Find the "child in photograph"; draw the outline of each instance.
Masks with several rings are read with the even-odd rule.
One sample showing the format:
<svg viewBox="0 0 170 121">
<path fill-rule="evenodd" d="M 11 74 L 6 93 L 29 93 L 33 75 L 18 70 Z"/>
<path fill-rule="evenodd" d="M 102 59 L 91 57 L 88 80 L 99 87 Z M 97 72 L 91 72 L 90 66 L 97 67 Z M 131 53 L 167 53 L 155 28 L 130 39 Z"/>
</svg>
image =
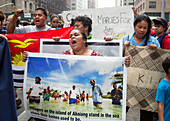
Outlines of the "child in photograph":
<svg viewBox="0 0 170 121">
<path fill-rule="evenodd" d="M 161 80 L 157 88 L 156 99 L 154 100 L 158 102 L 158 111 L 159 121 L 170 121 L 170 56 L 168 56 L 162 63 L 162 65 L 164 69 L 165 73 L 166 71 L 166 76 Z"/>
</svg>

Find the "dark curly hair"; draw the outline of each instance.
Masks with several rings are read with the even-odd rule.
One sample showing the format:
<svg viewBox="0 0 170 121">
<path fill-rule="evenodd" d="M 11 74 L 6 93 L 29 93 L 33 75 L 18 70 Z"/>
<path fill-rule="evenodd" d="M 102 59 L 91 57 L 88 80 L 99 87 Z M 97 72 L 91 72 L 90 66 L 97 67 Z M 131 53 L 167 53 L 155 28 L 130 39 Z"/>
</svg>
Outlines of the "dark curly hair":
<svg viewBox="0 0 170 121">
<path fill-rule="evenodd" d="M 74 21 L 75 23 L 77 21 L 82 23 L 84 27 L 88 26 L 88 35 L 92 30 L 92 21 L 89 17 L 85 16 L 77 16 Z"/>
</svg>

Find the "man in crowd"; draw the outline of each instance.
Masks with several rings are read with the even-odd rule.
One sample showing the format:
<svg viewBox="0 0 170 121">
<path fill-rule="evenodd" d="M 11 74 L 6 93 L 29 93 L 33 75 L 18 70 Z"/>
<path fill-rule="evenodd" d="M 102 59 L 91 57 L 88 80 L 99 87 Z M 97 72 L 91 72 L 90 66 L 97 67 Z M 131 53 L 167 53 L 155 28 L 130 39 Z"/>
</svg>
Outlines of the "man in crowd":
<svg viewBox="0 0 170 121">
<path fill-rule="evenodd" d="M 47 17 L 47 12 L 42 8 L 37 8 L 35 11 L 33 19 L 33 21 L 35 25 L 33 26 L 22 26 L 16 27 L 16 22 L 19 16 L 23 15 L 24 11 L 21 9 L 16 10 L 13 16 L 11 21 L 10 22 L 7 27 L 7 31 L 8 35 L 10 33 L 25 33 L 34 32 L 41 31 L 52 30 L 52 28 L 46 25 Z"/>
</svg>

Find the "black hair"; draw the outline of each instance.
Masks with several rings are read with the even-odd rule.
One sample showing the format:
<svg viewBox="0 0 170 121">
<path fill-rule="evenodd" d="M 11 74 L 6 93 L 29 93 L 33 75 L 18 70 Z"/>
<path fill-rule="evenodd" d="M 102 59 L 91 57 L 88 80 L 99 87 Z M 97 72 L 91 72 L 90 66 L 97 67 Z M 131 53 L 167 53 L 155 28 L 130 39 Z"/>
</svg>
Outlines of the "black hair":
<svg viewBox="0 0 170 121">
<path fill-rule="evenodd" d="M 145 41 L 145 45 L 146 47 L 150 34 L 151 30 L 151 26 L 152 24 L 150 19 L 146 14 L 142 14 L 140 15 L 135 19 L 134 23 L 134 27 L 140 22 L 144 20 L 145 21 L 148 23 L 148 29 L 145 35 L 146 39 Z"/>
<path fill-rule="evenodd" d="M 0 10 L 0 21 L 4 21 L 5 17 L 5 16 L 2 10 Z"/>
<path fill-rule="evenodd" d="M 95 82 L 95 80 L 93 79 L 89 80 Z"/>
<path fill-rule="evenodd" d="M 40 77 L 34 77 L 37 79 L 38 78 L 39 80 L 40 82 L 41 80 L 41 78 Z"/>
<path fill-rule="evenodd" d="M 39 10 L 43 11 L 43 13 L 47 18 L 47 13 L 45 9 L 41 8 L 36 8 L 37 9 L 35 11 Z"/>
<path fill-rule="evenodd" d="M 52 19 L 54 18 L 58 18 L 59 19 L 58 15 L 54 14 L 50 16 L 50 21 L 54 20 Z"/>
<path fill-rule="evenodd" d="M 80 31 L 81 35 L 82 35 L 82 39 L 85 40 L 86 40 L 86 48 L 87 46 L 87 37 L 85 33 L 81 30 L 76 28 L 75 28 L 70 31 L 76 30 Z M 70 38 L 70 37 L 69 36 L 69 38 Z"/>
<path fill-rule="evenodd" d="M 167 74 L 168 74 L 168 70 L 170 67 L 170 56 L 166 57 L 166 59 L 162 62 L 162 66 L 164 70 L 166 73 Z"/>
<path fill-rule="evenodd" d="M 71 19 L 71 23 L 70 26 L 74 26 L 75 22 L 75 19 Z"/>
<path fill-rule="evenodd" d="M 77 21 L 82 23 L 85 28 L 87 25 L 88 29 L 88 35 L 92 30 L 92 21 L 89 17 L 85 16 L 77 16 L 74 21 L 75 23 Z"/>
</svg>

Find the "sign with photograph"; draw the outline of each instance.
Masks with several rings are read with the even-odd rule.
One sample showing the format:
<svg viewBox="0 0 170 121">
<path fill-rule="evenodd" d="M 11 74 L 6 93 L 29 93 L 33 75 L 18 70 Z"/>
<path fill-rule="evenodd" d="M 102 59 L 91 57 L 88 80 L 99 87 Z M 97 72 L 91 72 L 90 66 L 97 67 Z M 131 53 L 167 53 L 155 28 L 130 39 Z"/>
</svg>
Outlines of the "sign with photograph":
<svg viewBox="0 0 170 121">
<path fill-rule="evenodd" d="M 24 85 L 24 96 L 25 110 L 29 116 L 47 120 L 81 121 L 94 120 L 103 121 L 101 120 L 110 121 L 110 120 L 117 121 L 125 121 L 126 119 L 126 68 L 124 64 L 125 57 L 107 57 L 87 56 L 65 55 L 52 54 L 38 53 L 28 53 L 29 57 L 28 61 L 26 64 L 25 76 Z"/>
</svg>

